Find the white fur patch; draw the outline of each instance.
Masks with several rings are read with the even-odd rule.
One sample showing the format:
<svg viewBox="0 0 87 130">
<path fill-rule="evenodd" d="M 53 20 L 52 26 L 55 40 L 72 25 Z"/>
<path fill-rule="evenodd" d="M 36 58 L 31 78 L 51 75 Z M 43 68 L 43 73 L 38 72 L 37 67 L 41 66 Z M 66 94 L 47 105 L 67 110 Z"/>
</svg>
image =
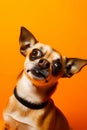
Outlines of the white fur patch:
<svg viewBox="0 0 87 130">
<path fill-rule="evenodd" d="M 38 91 L 36 87 L 33 85 L 32 86 L 32 81 L 31 83 L 30 79 L 27 79 L 29 78 L 25 76 L 27 75 L 23 74 L 24 75 L 20 78 L 22 79 L 19 79 L 18 83 L 17 81 L 17 89 L 18 95 L 28 101 L 34 103 L 38 103 L 36 104 L 40 103 L 44 102 L 43 101 L 40 94 L 36 92 Z"/>
</svg>

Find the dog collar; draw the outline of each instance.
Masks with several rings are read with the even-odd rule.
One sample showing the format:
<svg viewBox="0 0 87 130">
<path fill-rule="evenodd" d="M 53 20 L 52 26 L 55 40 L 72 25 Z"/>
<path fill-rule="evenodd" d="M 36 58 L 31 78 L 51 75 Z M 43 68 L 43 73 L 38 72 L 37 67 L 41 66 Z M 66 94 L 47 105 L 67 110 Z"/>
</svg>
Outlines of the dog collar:
<svg viewBox="0 0 87 130">
<path fill-rule="evenodd" d="M 19 96 L 18 95 L 16 88 L 16 86 L 14 90 L 14 95 L 19 102 L 28 108 L 33 109 L 41 109 L 45 107 L 48 103 L 49 100 L 46 101 L 46 102 L 39 104 L 35 104 L 28 101 L 24 99 Z"/>
</svg>

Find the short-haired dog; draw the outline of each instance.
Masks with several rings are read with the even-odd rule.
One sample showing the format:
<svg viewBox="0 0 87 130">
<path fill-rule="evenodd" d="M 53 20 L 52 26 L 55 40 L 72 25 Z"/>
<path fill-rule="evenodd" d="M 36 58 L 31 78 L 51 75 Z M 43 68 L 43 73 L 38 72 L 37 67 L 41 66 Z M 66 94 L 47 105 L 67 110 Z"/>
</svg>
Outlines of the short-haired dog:
<svg viewBox="0 0 87 130">
<path fill-rule="evenodd" d="M 4 130 L 70 130 L 70 128 L 69 124 L 67 120 L 63 114 L 55 105 L 52 99 L 51 100 L 51 95 L 53 94 L 56 89 L 58 81 L 59 78 L 70 77 L 77 73 L 86 65 L 87 65 L 87 60 L 78 58 L 68 58 L 64 56 L 61 55 L 58 51 L 54 49 L 50 46 L 39 42 L 38 41 L 31 32 L 24 27 L 21 27 L 20 35 L 19 40 L 20 46 L 20 50 L 21 54 L 25 56 L 25 59 L 23 71 L 20 74 L 17 80 L 16 86 L 15 86 L 13 94 L 10 98 L 6 108 L 5 109 L 3 115 L 5 123 L 5 127 Z"/>
</svg>

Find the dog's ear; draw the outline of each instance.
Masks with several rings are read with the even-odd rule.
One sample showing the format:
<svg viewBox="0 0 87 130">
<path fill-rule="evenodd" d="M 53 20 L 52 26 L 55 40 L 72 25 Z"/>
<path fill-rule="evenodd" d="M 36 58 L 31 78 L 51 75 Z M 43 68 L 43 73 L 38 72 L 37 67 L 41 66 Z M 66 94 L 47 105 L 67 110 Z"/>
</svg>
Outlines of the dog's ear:
<svg viewBox="0 0 87 130">
<path fill-rule="evenodd" d="M 62 77 L 70 77 L 74 75 L 74 74 L 79 72 L 86 64 L 87 66 L 87 60 L 76 58 L 64 58 L 64 73 Z"/>
<path fill-rule="evenodd" d="M 20 49 L 21 55 L 22 53 L 25 57 L 26 56 L 29 49 L 31 47 L 38 42 L 37 41 L 36 39 L 31 32 L 26 29 L 25 27 L 21 27 L 20 35 L 19 40 L 20 45 Z"/>
</svg>

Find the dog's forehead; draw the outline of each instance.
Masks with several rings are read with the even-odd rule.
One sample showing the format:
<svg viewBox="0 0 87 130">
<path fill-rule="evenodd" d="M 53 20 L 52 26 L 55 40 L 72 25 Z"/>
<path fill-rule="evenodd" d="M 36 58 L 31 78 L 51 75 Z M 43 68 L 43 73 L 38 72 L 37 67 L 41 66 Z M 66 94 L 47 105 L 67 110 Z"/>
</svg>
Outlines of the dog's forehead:
<svg viewBox="0 0 87 130">
<path fill-rule="evenodd" d="M 52 47 L 48 45 L 38 42 L 38 43 L 33 46 L 32 49 L 37 48 L 44 52 L 48 50 L 48 51 L 52 51 Z"/>
<path fill-rule="evenodd" d="M 61 59 L 61 54 L 50 46 L 39 42 L 33 46 L 32 49 L 37 48 L 41 50 L 44 54 L 47 54 L 45 55 L 50 57 L 51 55 L 52 59 L 57 59 L 57 58 Z"/>
</svg>

